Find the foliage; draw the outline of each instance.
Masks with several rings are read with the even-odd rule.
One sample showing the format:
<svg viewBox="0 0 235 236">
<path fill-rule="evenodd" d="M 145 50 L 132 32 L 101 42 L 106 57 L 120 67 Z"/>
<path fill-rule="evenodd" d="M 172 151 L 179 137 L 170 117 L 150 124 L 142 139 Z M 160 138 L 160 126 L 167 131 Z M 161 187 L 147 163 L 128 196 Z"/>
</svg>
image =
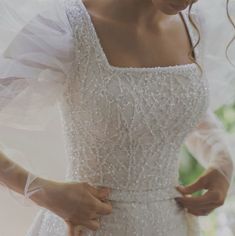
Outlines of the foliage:
<svg viewBox="0 0 235 236">
<path fill-rule="evenodd" d="M 235 222 L 231 222 L 231 219 L 235 219 L 235 197 L 230 197 L 232 198 L 227 199 L 224 205 L 216 209 L 207 216 L 199 217 L 203 232 L 203 236 L 217 236 L 221 235 L 226 236 L 235 236 Z M 184 185 L 188 185 L 194 181 L 203 173 L 204 169 L 197 161 L 187 149 L 185 145 L 183 145 L 180 154 L 179 179 L 180 184 Z M 230 106 L 226 106 L 222 107 L 215 112 L 217 116 L 223 123 L 226 131 L 230 133 L 235 133 L 235 103 Z M 201 190 L 193 194 L 195 196 L 203 194 Z M 235 185 L 235 183 L 231 184 Z"/>
</svg>

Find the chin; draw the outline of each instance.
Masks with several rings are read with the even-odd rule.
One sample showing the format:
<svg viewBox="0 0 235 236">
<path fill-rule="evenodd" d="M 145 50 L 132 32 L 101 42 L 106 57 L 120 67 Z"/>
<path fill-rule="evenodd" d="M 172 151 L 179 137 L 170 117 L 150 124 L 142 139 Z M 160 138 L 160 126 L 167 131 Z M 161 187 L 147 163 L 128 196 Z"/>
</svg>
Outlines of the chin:
<svg viewBox="0 0 235 236">
<path fill-rule="evenodd" d="M 187 8 L 187 6 L 182 7 L 178 8 L 177 8 L 170 6 L 164 6 L 166 7 L 162 7 L 161 10 L 164 14 L 171 15 L 175 15 L 179 13 L 181 11 Z"/>
<path fill-rule="evenodd" d="M 162 12 L 167 15 L 174 15 L 178 14 L 181 10 L 178 10 L 170 8 L 163 8 L 165 9 L 161 9 L 161 13 Z"/>
</svg>

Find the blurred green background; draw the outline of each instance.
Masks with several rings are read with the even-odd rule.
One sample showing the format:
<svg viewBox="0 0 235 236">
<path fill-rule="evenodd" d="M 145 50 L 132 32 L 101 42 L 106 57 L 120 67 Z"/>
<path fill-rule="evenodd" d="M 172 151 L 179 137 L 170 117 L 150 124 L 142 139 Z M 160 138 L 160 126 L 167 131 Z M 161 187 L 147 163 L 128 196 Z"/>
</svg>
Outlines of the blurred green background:
<svg viewBox="0 0 235 236">
<path fill-rule="evenodd" d="M 207 216 L 199 216 L 201 226 L 203 231 L 203 236 L 235 236 L 235 197 L 229 196 L 226 200 L 223 206 L 217 208 Z M 179 170 L 180 178 L 179 180 L 181 185 L 187 185 L 191 183 L 199 177 L 203 173 L 204 169 L 191 154 L 188 150 L 185 145 L 182 145 L 181 152 L 180 166 Z M 230 106 L 226 106 L 222 107 L 215 112 L 217 116 L 223 123 L 227 132 L 231 133 L 235 133 L 235 103 Z M 203 194 L 200 191 L 194 194 L 195 195 Z M 234 187 L 235 185 L 234 179 L 232 183 Z"/>
</svg>

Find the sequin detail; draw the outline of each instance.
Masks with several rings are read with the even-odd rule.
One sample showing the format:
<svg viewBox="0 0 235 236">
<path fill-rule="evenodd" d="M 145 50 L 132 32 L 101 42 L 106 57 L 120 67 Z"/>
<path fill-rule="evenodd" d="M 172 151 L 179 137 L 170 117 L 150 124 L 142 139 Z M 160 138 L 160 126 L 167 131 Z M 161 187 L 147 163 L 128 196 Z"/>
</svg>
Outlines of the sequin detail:
<svg viewBox="0 0 235 236">
<path fill-rule="evenodd" d="M 67 81 L 67 88 L 60 106 L 63 128 L 66 139 L 66 148 L 69 165 L 67 169 L 66 180 L 71 181 L 87 182 L 93 185 L 100 185 L 110 187 L 114 190 L 109 199 L 113 205 L 113 213 L 101 217 L 101 228 L 95 232 L 87 229 L 83 236 L 188 236 L 188 226 L 186 214 L 176 203 L 173 198 L 180 195 L 174 188 L 178 183 L 178 166 L 180 149 L 185 137 L 198 123 L 208 108 L 208 87 L 207 80 L 200 77 L 200 72 L 196 64 L 149 68 L 121 68 L 108 66 L 97 40 L 95 33 L 83 4 L 80 0 L 65 0 L 65 6 L 67 15 L 72 27 L 76 43 L 76 60 Z M 46 210 L 39 236 L 66 236 L 66 226 L 63 220 Z M 194 31 L 190 28 L 190 34 L 194 43 L 197 39 Z M 196 56 L 200 58 L 200 48 L 195 50 Z M 199 231 L 193 235 L 199 236 Z"/>
</svg>

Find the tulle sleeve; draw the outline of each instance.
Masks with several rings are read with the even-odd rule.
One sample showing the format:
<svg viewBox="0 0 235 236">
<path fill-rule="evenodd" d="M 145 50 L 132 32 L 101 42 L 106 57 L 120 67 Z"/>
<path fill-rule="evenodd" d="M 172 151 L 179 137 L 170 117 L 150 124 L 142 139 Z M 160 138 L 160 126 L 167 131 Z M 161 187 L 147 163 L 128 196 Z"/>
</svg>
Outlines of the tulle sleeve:
<svg viewBox="0 0 235 236">
<path fill-rule="evenodd" d="M 74 48 L 75 44 L 72 28 L 67 16 L 63 0 L 49 0 L 45 1 L 37 0 L 30 1 L 26 0 L 13 0 L 9 1 L 1 0 L 0 3 L 0 125 L 26 131 L 42 131 L 47 132 L 46 128 L 53 114 L 54 107 L 60 100 L 64 94 L 74 60 L 75 56 L 75 52 Z M 1 176 L 5 176 L 6 182 L 0 182 L 5 187 L 3 190 L 9 191 L 16 200 L 25 205 L 32 205 L 32 201 L 27 201 L 32 186 L 32 182 L 40 175 L 40 165 L 41 160 L 37 155 L 33 155 L 28 158 L 27 154 L 18 149 L 6 144 L 1 134 L 0 149 L 10 160 L 3 158 L 1 164 L 5 163 L 9 163 L 8 167 L 1 171 Z M 16 163 L 22 167 L 26 167 L 27 178 L 25 184 L 24 194 L 23 198 L 12 190 L 7 184 L 12 179 L 8 176 L 14 176 L 17 180 L 17 175 L 21 172 L 19 167 Z M 61 160 L 57 159 L 54 165 L 55 169 L 61 165 Z M 48 159 L 47 164 L 53 162 Z M 11 162 L 12 158 L 18 161 Z M 43 187 L 38 186 L 38 191 Z M 56 171 L 50 170 L 50 174 Z"/>
<path fill-rule="evenodd" d="M 233 178 L 234 172 L 234 165 L 231 151 L 228 142 L 226 132 L 222 123 L 209 108 L 199 123 L 191 133 L 186 137 L 185 144 L 188 149 L 204 168 L 208 168 L 211 167 L 216 169 L 220 171 L 224 176 L 230 185 Z"/>
<path fill-rule="evenodd" d="M 200 63 L 203 68 L 203 72 L 209 84 L 209 90 L 210 110 L 215 111 L 223 105 L 232 105 L 235 101 L 235 1 L 229 1 L 228 8 L 228 13 L 227 10 L 226 0 L 214 0 L 202 1 L 197 2 L 192 12 L 193 17 L 199 29 L 201 42 L 199 47 L 201 47 L 201 59 Z M 229 46 L 228 49 L 228 59 L 226 56 L 226 47 Z"/>
<path fill-rule="evenodd" d="M 74 57 L 74 43 L 71 28 L 63 6 L 63 1 L 59 1 L 49 0 L 41 4 L 36 1 L 33 3 L 28 3 L 24 6 L 27 11 L 20 11 L 20 7 L 18 2 L 19 10 L 7 3 L 1 0 L 1 19 L 0 28 L 1 36 L 0 43 L 1 47 L 0 62 L 0 124 L 5 126 L 29 130 L 43 130 L 50 119 L 51 113 L 51 109 L 62 96 L 65 88 L 66 82 Z"/>
<path fill-rule="evenodd" d="M 235 103 L 235 66 L 232 66 L 226 57 L 226 47 L 233 38 L 235 34 L 235 29 L 227 16 L 225 0 L 218 0 L 212 1 L 208 1 L 198 1 L 195 5 L 192 11 L 192 17 L 198 28 L 200 33 L 200 42 L 199 47 L 201 47 L 200 63 L 202 67 L 204 76 L 203 79 L 208 80 L 209 98 L 209 104 L 207 112 L 204 115 L 193 131 L 189 133 L 185 140 L 186 146 L 198 161 L 206 168 L 213 167 L 220 171 L 226 178 L 229 183 L 231 188 L 234 175 L 234 169 L 235 151 L 233 147 L 235 144 L 235 134 L 229 135 L 222 123 L 215 114 L 215 111 L 225 105 L 231 105 Z M 228 54 L 231 61 L 235 65 L 235 42 L 229 47 Z M 229 7 L 229 12 L 232 18 L 235 19 L 235 5 L 233 1 L 231 1 Z"/>
</svg>

